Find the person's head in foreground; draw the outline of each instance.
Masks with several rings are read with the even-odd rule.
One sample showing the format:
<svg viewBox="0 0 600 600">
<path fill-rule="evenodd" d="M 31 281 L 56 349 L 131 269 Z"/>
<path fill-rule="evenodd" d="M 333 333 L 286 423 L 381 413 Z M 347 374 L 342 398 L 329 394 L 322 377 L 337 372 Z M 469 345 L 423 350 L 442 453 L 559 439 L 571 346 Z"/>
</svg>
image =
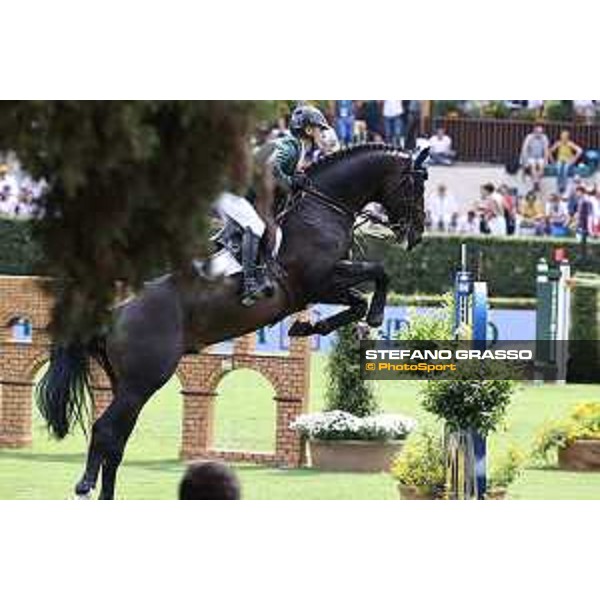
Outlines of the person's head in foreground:
<svg viewBox="0 0 600 600">
<path fill-rule="evenodd" d="M 234 471 L 223 463 L 212 461 L 195 462 L 189 466 L 179 486 L 179 500 L 239 500 L 241 496 L 239 481 Z"/>
</svg>

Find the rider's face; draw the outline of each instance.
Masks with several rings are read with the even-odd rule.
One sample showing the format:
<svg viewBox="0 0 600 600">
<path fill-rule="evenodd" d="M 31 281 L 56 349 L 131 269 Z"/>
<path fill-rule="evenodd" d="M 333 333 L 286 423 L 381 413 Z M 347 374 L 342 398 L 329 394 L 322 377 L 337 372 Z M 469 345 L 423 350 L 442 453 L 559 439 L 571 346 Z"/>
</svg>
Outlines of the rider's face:
<svg viewBox="0 0 600 600">
<path fill-rule="evenodd" d="M 318 127 L 312 126 L 308 126 L 305 130 L 306 137 L 311 140 L 313 144 L 319 148 L 322 148 L 323 142 L 322 134 L 322 130 Z"/>
</svg>

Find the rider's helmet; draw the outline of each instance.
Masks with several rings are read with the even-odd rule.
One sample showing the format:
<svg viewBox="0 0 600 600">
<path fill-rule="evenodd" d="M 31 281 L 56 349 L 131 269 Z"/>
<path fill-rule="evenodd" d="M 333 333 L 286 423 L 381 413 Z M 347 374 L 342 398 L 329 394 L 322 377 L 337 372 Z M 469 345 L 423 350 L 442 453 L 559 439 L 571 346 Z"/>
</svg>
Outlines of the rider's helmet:
<svg viewBox="0 0 600 600">
<path fill-rule="evenodd" d="M 289 126 L 291 132 L 294 136 L 299 137 L 307 126 L 311 126 L 318 127 L 322 129 L 328 129 L 329 125 L 323 113 L 316 107 L 309 105 L 302 105 L 295 108 L 291 116 Z"/>
</svg>

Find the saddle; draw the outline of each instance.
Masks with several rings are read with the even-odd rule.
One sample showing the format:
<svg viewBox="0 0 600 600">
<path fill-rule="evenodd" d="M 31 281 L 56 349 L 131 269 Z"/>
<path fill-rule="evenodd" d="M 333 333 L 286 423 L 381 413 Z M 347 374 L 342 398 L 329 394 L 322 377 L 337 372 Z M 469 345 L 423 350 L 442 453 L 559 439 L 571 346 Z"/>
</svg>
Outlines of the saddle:
<svg viewBox="0 0 600 600">
<path fill-rule="evenodd" d="M 243 233 L 242 227 L 233 220 L 227 219 L 221 229 L 210 238 L 217 250 L 205 260 L 194 261 L 194 267 L 200 275 L 209 279 L 232 276 L 242 272 L 241 257 L 241 244 Z M 282 236 L 281 228 L 277 227 L 275 236 L 276 240 L 272 253 L 263 253 L 262 259 L 271 275 L 280 280 L 286 273 L 276 259 L 281 246 Z"/>
</svg>

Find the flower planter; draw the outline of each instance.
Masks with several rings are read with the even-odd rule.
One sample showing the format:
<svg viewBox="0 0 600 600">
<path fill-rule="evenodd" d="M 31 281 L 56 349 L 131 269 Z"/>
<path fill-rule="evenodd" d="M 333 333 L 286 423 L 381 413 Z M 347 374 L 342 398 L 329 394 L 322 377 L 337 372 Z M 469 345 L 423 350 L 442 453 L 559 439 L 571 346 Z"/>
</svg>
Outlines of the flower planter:
<svg viewBox="0 0 600 600">
<path fill-rule="evenodd" d="M 368 472 L 375 472 L 388 471 L 393 458 L 402 449 L 403 441 L 369 441 L 347 440 L 309 440 L 308 444 L 309 448 L 310 463 L 312 467 L 325 471 Z"/>
<path fill-rule="evenodd" d="M 566 447 L 558 449 L 558 460 L 559 468 L 567 470 L 582 471 L 589 471 L 600 470 L 600 439 L 580 439 L 569 443 Z"/>
<path fill-rule="evenodd" d="M 399 483 L 398 488 L 399 493 L 402 500 L 434 500 L 438 499 L 433 491 L 429 489 L 420 487 L 403 485 Z"/>
</svg>

